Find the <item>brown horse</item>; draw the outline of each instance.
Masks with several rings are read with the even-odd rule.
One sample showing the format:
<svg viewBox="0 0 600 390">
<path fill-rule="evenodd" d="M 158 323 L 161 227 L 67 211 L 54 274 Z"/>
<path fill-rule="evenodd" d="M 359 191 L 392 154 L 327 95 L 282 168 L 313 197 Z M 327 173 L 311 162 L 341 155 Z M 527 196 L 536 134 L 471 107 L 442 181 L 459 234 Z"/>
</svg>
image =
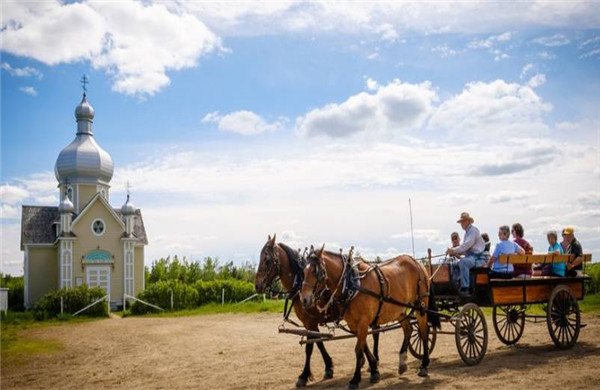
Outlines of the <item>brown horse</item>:
<svg viewBox="0 0 600 390">
<path fill-rule="evenodd" d="M 379 378 L 377 361 L 365 346 L 369 326 L 383 325 L 395 321 L 400 321 L 404 332 L 404 339 L 399 354 L 399 375 L 406 371 L 406 360 L 411 331 L 410 319 L 407 312 L 409 308 L 417 318 L 421 340 L 428 340 L 428 316 L 425 308 L 433 309 L 433 300 L 429 300 L 429 280 L 427 270 L 410 256 L 402 255 L 375 266 L 359 261 L 357 266 L 362 277 L 358 293 L 349 303 L 343 313 L 343 317 L 351 331 L 357 335 L 357 342 L 355 347 L 356 365 L 354 375 L 349 384 L 350 389 L 358 388 L 361 377 L 361 369 L 366 354 L 371 373 L 371 382 L 377 382 Z M 317 251 L 312 248 L 304 272 L 304 280 L 301 292 L 302 303 L 307 308 L 315 307 L 315 296 L 319 296 L 326 288 L 336 293 L 346 266 L 342 255 L 325 251 L 324 247 Z M 424 343 L 424 353 L 418 376 L 426 376 L 429 363 L 428 343 Z M 429 320 L 434 326 L 439 327 L 439 317 L 429 314 Z"/>
<path fill-rule="evenodd" d="M 275 279 L 279 278 L 285 290 L 293 294 L 293 288 L 299 290 L 303 276 L 303 266 L 300 262 L 298 253 L 284 244 L 276 242 L 276 235 L 270 236 L 261 251 L 260 260 L 255 280 L 255 288 L 258 293 L 264 293 L 271 285 Z M 293 308 L 296 315 L 306 329 L 318 332 L 320 325 L 333 320 L 315 308 L 307 309 L 297 302 L 298 296 L 293 302 Z M 312 377 L 310 366 L 310 359 L 315 345 L 311 343 L 306 345 L 305 354 L 305 363 L 304 368 L 297 381 L 296 386 L 303 387 Z M 322 355 L 325 365 L 325 373 L 323 379 L 329 379 L 333 377 L 333 363 L 322 342 L 316 342 L 317 346 Z M 377 357 L 378 337 L 374 337 L 374 352 Z"/>
</svg>

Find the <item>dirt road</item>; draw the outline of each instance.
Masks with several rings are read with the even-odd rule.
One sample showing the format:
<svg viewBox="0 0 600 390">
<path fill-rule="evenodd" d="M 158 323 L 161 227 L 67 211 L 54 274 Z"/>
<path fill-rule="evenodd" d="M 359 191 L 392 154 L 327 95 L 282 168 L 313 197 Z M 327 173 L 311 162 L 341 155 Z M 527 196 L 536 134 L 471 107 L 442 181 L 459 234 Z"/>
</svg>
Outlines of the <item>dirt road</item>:
<svg viewBox="0 0 600 390">
<path fill-rule="evenodd" d="M 25 337 L 44 340 L 56 340 L 63 344 L 63 351 L 28 358 L 24 364 L 3 366 L 1 389 L 292 389 L 304 362 L 304 353 L 294 336 L 277 334 L 277 327 L 281 321 L 278 314 L 229 314 L 175 318 L 114 318 L 85 323 L 36 328 L 25 330 Z M 399 388 L 403 389 L 422 388 L 476 390 L 497 388 L 512 389 L 596 389 L 600 388 L 600 316 L 586 315 L 582 320 L 589 325 L 581 333 L 578 344 L 570 351 L 560 351 L 554 347 L 544 324 L 527 324 L 519 346 L 506 347 L 497 340 L 489 319 L 490 335 L 487 355 L 481 364 L 475 367 L 467 367 L 460 360 L 452 336 L 440 336 L 432 358 L 429 378 L 422 379 L 415 374 L 419 363 L 409 356 L 409 370 L 401 377 L 397 376 L 398 352 L 402 332 L 394 331 L 381 336 L 381 383 L 371 385 L 368 381 L 368 372 L 363 373 L 362 388 L 376 389 Z M 335 379 L 321 381 L 324 369 L 318 349 L 313 355 L 313 373 L 316 380 L 308 384 L 313 389 L 346 388 L 354 367 L 353 340 L 344 340 L 326 344 L 335 362 Z"/>
</svg>

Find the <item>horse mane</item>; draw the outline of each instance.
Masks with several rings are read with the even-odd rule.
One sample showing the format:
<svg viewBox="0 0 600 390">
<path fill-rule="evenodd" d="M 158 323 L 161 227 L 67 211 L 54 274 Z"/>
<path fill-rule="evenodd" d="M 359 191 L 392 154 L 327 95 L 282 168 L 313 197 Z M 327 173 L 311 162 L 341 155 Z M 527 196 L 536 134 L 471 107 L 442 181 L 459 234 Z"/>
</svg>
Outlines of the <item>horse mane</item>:
<svg viewBox="0 0 600 390">
<path fill-rule="evenodd" d="M 298 252 L 287 245 L 283 243 L 278 243 L 279 246 L 285 251 L 287 256 L 290 261 L 290 264 L 293 270 L 297 275 L 302 276 L 303 274 L 303 267 L 304 265 L 300 257 Z"/>
</svg>

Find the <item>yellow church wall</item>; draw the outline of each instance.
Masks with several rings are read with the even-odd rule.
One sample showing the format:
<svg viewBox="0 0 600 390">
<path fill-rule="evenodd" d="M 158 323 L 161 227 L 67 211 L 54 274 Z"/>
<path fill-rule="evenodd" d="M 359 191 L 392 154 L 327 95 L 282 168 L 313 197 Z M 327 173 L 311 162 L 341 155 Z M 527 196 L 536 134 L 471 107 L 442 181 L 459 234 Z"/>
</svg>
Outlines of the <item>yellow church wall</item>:
<svg viewBox="0 0 600 390">
<path fill-rule="evenodd" d="M 135 247 L 134 258 L 135 256 L 134 269 L 134 289 L 135 293 L 134 296 L 138 294 L 144 290 L 144 246 Z"/>
<path fill-rule="evenodd" d="M 124 286 L 123 277 L 123 243 L 121 240 L 124 231 L 110 211 L 106 208 L 102 202 L 98 199 L 77 222 L 73 228 L 73 232 L 77 237 L 73 249 L 73 271 L 74 277 L 82 277 L 83 283 L 87 283 L 86 276 L 85 265 L 82 271 L 82 262 L 83 258 L 88 252 L 98 249 L 107 251 L 114 257 L 110 275 L 111 285 L 110 290 L 111 300 L 117 300 L 122 298 Z M 105 230 L 102 236 L 96 236 L 92 231 L 92 222 L 97 218 L 101 219 L 105 225 Z"/>
<path fill-rule="evenodd" d="M 29 252 L 28 262 L 29 270 L 35 270 L 35 272 L 28 272 L 29 282 L 28 280 L 29 292 L 28 300 L 32 303 L 51 291 L 57 289 L 59 285 L 58 280 L 59 275 L 58 264 L 58 250 L 56 247 L 46 248 L 41 248 L 29 247 Z"/>
</svg>

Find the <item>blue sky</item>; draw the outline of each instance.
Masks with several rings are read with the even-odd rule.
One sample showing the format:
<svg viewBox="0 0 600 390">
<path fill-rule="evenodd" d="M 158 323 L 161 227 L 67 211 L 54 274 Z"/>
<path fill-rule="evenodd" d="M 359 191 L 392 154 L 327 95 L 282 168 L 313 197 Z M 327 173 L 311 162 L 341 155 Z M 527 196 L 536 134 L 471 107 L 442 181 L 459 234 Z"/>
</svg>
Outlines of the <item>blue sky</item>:
<svg viewBox="0 0 600 390">
<path fill-rule="evenodd" d="M 22 255 L 18 247 L 21 204 L 56 205 L 57 194 L 53 168 L 59 152 L 75 135 L 73 111 L 82 96 L 79 80 L 84 72 L 90 79 L 88 98 L 96 111 L 94 130 L 96 139 L 116 163 L 110 202 L 117 208 L 125 199 L 125 181 L 131 181 L 134 204 L 142 209 L 149 234 L 147 262 L 170 253 L 197 259 L 210 255 L 238 262 L 255 261 L 268 233 L 297 247 L 325 242 L 332 249 L 356 245 L 366 257 L 410 252 L 408 198 L 412 198 L 417 256 L 430 247 L 441 253 L 461 211 L 471 211 L 481 229 L 495 237 L 498 226 L 520 221 L 537 251 L 545 251 L 545 231 L 573 224 L 585 250 L 600 256 L 600 13 L 592 3 L 498 2 L 381 3 L 279 2 L 254 4 L 237 2 L 14 2 L 3 2 L 1 69 L 2 116 L 1 120 L 2 266 L 5 272 L 22 273 Z"/>
</svg>

